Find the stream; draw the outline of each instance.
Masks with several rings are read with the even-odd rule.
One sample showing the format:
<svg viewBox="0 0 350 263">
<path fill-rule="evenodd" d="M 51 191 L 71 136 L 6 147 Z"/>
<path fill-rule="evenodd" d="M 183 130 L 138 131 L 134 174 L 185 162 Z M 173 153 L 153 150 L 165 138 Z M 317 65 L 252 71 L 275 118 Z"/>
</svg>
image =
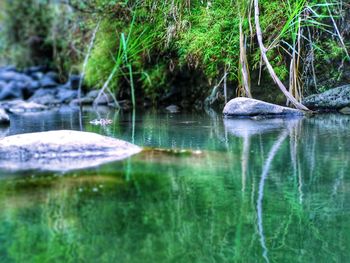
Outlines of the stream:
<svg viewBox="0 0 350 263">
<path fill-rule="evenodd" d="M 11 126 L 8 130 L 0 129 L 0 133 L 9 135 L 42 131 L 67 129 L 88 131 L 125 140 L 146 148 L 143 152 L 123 161 L 108 163 L 91 169 L 66 172 L 0 170 L 0 262 L 198 262 L 347 262 L 350 257 L 350 115 L 318 115 L 308 118 L 261 120 L 239 119 L 223 119 L 221 115 L 213 112 L 205 113 L 172 114 L 163 112 L 125 113 L 112 111 L 107 108 L 100 108 L 98 112 L 86 109 L 82 114 L 70 108 L 12 116 Z M 107 118 L 113 121 L 112 125 L 94 126 L 88 122 L 97 118 Z"/>
</svg>

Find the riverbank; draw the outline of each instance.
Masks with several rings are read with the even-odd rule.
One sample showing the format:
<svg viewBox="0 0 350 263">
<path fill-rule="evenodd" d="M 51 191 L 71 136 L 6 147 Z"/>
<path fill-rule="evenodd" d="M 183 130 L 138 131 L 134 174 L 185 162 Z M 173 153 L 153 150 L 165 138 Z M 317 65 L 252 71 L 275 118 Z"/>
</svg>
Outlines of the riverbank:
<svg viewBox="0 0 350 263">
<path fill-rule="evenodd" d="M 70 75 L 67 82 L 61 82 L 56 72 L 47 69 L 39 66 L 27 68 L 23 70 L 19 70 L 12 66 L 0 67 L 0 108 L 4 108 L 7 112 L 17 114 L 27 112 L 35 112 L 49 110 L 56 107 L 67 106 L 71 107 L 90 106 L 106 106 L 118 109 L 127 110 L 132 109 L 131 100 L 117 100 L 113 93 L 101 90 L 89 90 L 84 87 L 82 77 L 78 75 Z M 341 112 L 345 114 L 349 112 L 350 104 L 350 85 L 346 85 L 325 92 L 320 94 L 314 94 L 304 99 L 303 103 L 312 110 L 316 112 Z M 268 111 L 276 111 L 265 107 L 257 105 L 252 109 L 244 109 L 244 115 L 264 115 Z M 177 105 L 172 104 L 166 105 L 165 103 L 161 108 L 167 111 L 175 113 L 187 109 Z M 136 108 L 143 110 L 153 106 L 142 100 L 137 100 L 138 104 Z M 242 106 L 236 106 L 241 109 L 239 112 L 231 112 L 230 115 L 241 115 Z M 215 108 L 219 113 L 223 110 Z M 204 108 L 197 108 L 198 112 Z M 206 104 L 202 101 L 202 107 Z M 279 105 L 273 106 L 277 109 Z M 4 123 L 7 119 L 3 117 Z"/>
<path fill-rule="evenodd" d="M 314 1 L 272 1 L 260 0 L 256 6 L 247 1 L 232 2 L 228 0 L 211 2 L 203 1 L 191 2 L 175 1 L 160 5 L 158 1 L 147 1 L 139 0 L 124 2 L 107 1 L 85 2 L 70 1 L 68 5 L 60 1 L 46 2 L 34 0 L 30 2 L 16 1 L 12 3 L 5 1 L 0 16 L 0 59 L 24 68 L 33 64 L 46 65 L 58 72 L 60 79 L 65 79 L 73 73 L 84 75 L 84 84 L 93 89 L 103 89 L 125 103 L 158 107 L 174 104 L 185 109 L 202 109 L 204 105 L 220 108 L 230 99 L 238 95 L 247 96 L 251 93 L 255 98 L 274 103 L 282 104 L 286 102 L 285 95 L 299 99 L 350 83 L 350 74 L 348 49 L 349 45 L 349 5 L 319 5 Z M 287 93 L 279 91 L 282 83 L 286 87 Z M 309 16 L 310 9 L 321 15 Z M 313 25 L 327 25 L 327 30 Z M 271 78 L 280 80 L 278 86 Z M 258 43 L 260 32 L 263 42 Z M 264 46 L 268 51 L 264 57 Z"/>
</svg>

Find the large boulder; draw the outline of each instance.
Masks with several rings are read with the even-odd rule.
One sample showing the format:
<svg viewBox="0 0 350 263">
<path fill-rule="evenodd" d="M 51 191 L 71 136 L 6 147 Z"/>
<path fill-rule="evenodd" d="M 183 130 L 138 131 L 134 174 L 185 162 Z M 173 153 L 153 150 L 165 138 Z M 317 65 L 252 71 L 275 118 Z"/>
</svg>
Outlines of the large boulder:
<svg viewBox="0 0 350 263">
<path fill-rule="evenodd" d="M 5 111 L 4 109 L 0 108 L 0 125 L 6 125 L 10 124 L 10 119 L 8 115 Z"/>
<path fill-rule="evenodd" d="M 15 135 L 3 138 L 0 142 L 0 167 L 4 169 L 25 170 L 37 169 L 55 171 L 65 171 L 96 166 L 108 162 L 124 159 L 140 152 L 141 148 L 128 142 L 108 137 L 93 133 L 76 131 L 62 130 L 58 131 L 53 131 Z"/>
<path fill-rule="evenodd" d="M 300 116 L 304 115 L 304 112 L 299 110 L 294 109 L 273 104 L 254 99 L 239 97 L 229 101 L 224 108 L 223 112 L 224 116 L 233 117 L 247 117 L 258 116 L 262 115 L 263 116 Z"/>
<path fill-rule="evenodd" d="M 335 110 L 350 106 L 350 85 L 345 85 L 340 87 L 329 90 L 320 94 L 311 95 L 311 96 L 305 98 L 303 102 L 304 105 L 309 108 L 317 110 L 318 109 L 331 110 Z"/>
</svg>

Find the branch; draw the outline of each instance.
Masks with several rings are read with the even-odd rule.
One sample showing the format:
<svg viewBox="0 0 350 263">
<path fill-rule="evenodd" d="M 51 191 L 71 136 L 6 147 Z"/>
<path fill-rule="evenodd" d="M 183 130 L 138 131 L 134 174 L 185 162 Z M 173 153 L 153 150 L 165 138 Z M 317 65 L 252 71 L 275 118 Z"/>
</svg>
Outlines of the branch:
<svg viewBox="0 0 350 263">
<path fill-rule="evenodd" d="M 292 94 L 288 92 L 288 91 L 282 82 L 278 77 L 275 72 L 267 57 L 267 50 L 263 43 L 262 32 L 260 25 L 259 14 L 259 0 L 254 0 L 255 14 L 255 20 L 257 37 L 262 57 L 271 76 L 273 80 L 278 86 L 279 88 L 290 102 L 298 109 L 302 110 L 309 111 L 309 109 L 295 99 Z"/>
</svg>

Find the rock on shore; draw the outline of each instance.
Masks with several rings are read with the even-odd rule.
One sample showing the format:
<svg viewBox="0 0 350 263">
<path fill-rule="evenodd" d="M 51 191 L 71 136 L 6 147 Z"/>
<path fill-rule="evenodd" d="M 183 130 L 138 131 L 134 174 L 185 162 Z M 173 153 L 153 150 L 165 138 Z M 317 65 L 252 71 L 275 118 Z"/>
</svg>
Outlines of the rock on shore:
<svg viewBox="0 0 350 263">
<path fill-rule="evenodd" d="M 299 110 L 281 106 L 269 103 L 254 99 L 240 97 L 231 100 L 227 103 L 223 111 L 224 116 L 233 117 L 244 117 L 261 116 L 259 115 L 266 116 L 300 116 L 304 115 L 304 112 Z"/>
<path fill-rule="evenodd" d="M 311 95 L 311 96 L 305 98 L 303 102 L 303 104 L 307 107 L 311 109 L 318 110 L 336 110 L 344 108 L 350 106 L 350 85 L 345 85 L 340 87 L 329 90 L 320 94 Z"/>
<path fill-rule="evenodd" d="M 123 159 L 140 152 L 141 148 L 128 142 L 108 137 L 93 133 L 76 131 L 62 130 L 58 131 L 54 131 L 24 134 L 6 137 L 0 140 L 0 168 L 15 170 L 28 170 L 35 169 L 55 171 L 65 171 L 97 166 L 104 163 Z"/>
<path fill-rule="evenodd" d="M 69 104 L 70 102 L 78 97 L 78 88 L 80 79 L 80 75 L 71 75 L 66 83 L 60 83 L 59 78 L 57 73 L 52 71 L 48 71 L 43 67 L 33 67 L 23 70 L 19 70 L 13 67 L 0 67 L 0 101 L 11 100 L 28 100 L 32 102 L 49 106 L 54 106 L 64 104 Z"/>
</svg>

